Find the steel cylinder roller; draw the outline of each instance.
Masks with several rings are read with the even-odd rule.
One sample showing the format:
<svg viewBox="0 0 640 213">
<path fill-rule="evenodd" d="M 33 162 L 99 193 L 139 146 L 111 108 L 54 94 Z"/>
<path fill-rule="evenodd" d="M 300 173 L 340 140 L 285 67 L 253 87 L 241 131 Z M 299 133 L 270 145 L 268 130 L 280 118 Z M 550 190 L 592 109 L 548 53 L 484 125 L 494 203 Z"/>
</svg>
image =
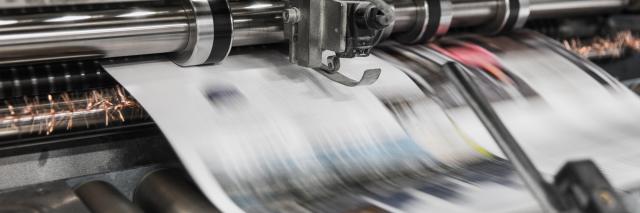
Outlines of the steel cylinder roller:
<svg viewBox="0 0 640 213">
<path fill-rule="evenodd" d="M 61 5 L 27 5 L 35 8 L 16 8 L 10 5 L 0 7 L 3 13 L 0 23 L 0 64 L 5 65 L 9 64 L 97 58 L 105 58 L 165 53 L 170 55 L 178 65 L 188 66 L 221 62 L 232 47 L 280 42 L 289 39 L 292 50 L 291 57 L 303 61 L 300 57 L 305 54 L 313 63 L 299 62 L 302 66 L 320 67 L 317 51 L 312 54 L 301 52 L 306 49 L 334 50 L 344 57 L 355 55 L 346 54 L 350 48 L 365 54 L 366 47 L 376 43 L 381 39 L 372 40 L 366 45 L 355 45 L 365 40 L 352 40 L 369 36 L 385 37 L 390 34 L 393 38 L 405 43 L 415 43 L 426 42 L 445 34 L 453 27 L 471 27 L 476 32 L 493 34 L 521 27 L 527 20 L 559 16 L 605 13 L 621 10 L 629 3 L 624 0 L 484 0 L 480 1 L 458 0 L 397 0 L 386 3 L 390 8 L 379 8 L 382 1 L 347 1 L 335 0 L 313 1 L 272 1 L 185 0 L 181 1 L 132 1 L 95 3 L 75 6 Z M 298 25 L 315 17 L 317 22 L 312 28 L 296 28 L 297 34 L 286 37 L 283 30 L 293 25 L 292 16 Z M 319 4 L 315 10 L 303 9 L 308 2 L 322 2 L 342 9 L 321 9 Z M 320 35 L 326 36 L 312 38 L 318 41 L 314 45 L 302 40 L 305 34 Z M 384 12 L 394 11 L 382 20 L 378 16 Z M 345 29 L 360 26 L 359 35 L 355 36 L 356 31 Z M 343 16 L 343 21 L 324 18 Z"/>
</svg>

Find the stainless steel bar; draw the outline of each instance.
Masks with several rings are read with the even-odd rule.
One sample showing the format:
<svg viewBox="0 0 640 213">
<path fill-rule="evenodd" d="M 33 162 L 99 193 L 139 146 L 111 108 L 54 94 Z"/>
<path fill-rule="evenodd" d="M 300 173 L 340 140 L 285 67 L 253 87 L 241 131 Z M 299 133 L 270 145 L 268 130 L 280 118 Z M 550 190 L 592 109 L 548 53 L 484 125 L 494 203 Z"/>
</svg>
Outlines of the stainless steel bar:
<svg viewBox="0 0 640 213">
<path fill-rule="evenodd" d="M 481 92 L 479 87 L 461 65 L 450 62 L 444 65 L 444 72 L 454 85 L 487 129 L 492 137 L 514 167 L 518 172 L 525 183 L 540 205 L 543 211 L 548 213 L 557 212 L 564 212 L 570 209 L 565 204 L 559 193 L 552 188 L 550 184 L 546 182 L 539 171 L 521 147 L 494 110 L 491 105 Z"/>
<path fill-rule="evenodd" d="M 94 213 L 144 213 L 141 209 L 130 201 L 116 188 L 108 183 L 101 181 L 93 181 L 84 183 L 74 190 L 74 191 L 83 203 Z"/>
<path fill-rule="evenodd" d="M 69 59 L 100 58 L 177 52 L 185 49 L 188 42 L 190 29 L 189 12 L 178 0 L 176 5 L 165 5 L 159 6 L 152 4 L 135 8 L 94 11 L 61 12 L 8 16 L 0 18 L 0 65 L 8 64 Z M 279 42 L 284 40 L 281 13 L 284 7 L 282 1 L 266 0 L 256 1 L 231 1 L 234 20 L 234 46 L 252 45 Z M 531 19 L 540 18 L 595 13 L 605 13 L 620 9 L 627 4 L 627 0 L 531 0 Z M 497 0 L 452 0 L 453 6 L 452 27 L 480 25 L 489 22 L 496 17 Z M 413 0 L 397 0 L 396 7 L 397 15 L 394 32 L 399 33 L 407 31 L 416 23 L 416 6 Z"/>
<path fill-rule="evenodd" d="M 41 14 L 11 16 L 0 18 L 0 64 L 4 64 L 62 59 L 114 57 L 173 52 L 181 50 L 185 47 L 188 37 L 188 27 L 186 15 L 186 11 L 182 6 L 151 6 L 101 11 L 45 13 Z"/>
<path fill-rule="evenodd" d="M 562 17 L 577 15 L 608 13 L 617 11 L 622 9 L 628 4 L 628 0 L 530 0 L 530 19 L 536 19 Z M 482 25 L 493 20 L 497 15 L 499 1 L 495 0 L 452 0 L 453 8 L 453 15 L 451 27 L 465 27 Z M 395 0 L 396 22 L 393 30 L 395 33 L 408 31 L 416 23 L 415 18 L 417 9 L 414 0 Z"/>
<path fill-rule="evenodd" d="M 599 14 L 609 13 L 621 10 L 629 3 L 628 0 L 530 0 L 530 12 L 529 19 L 538 19 L 549 18 L 566 17 L 578 15 Z M 498 0 L 452 0 L 454 9 L 453 14 L 452 26 L 458 27 L 475 26 L 491 21 L 496 15 L 498 4 Z"/>
<path fill-rule="evenodd" d="M 621 10 L 630 2 L 627 0 L 530 0 L 530 9 L 531 7 L 530 19 L 552 18 L 559 17 L 564 17 L 580 15 L 598 14 L 609 13 Z"/>
<path fill-rule="evenodd" d="M 186 175 L 178 170 L 168 169 L 151 172 L 143 179 L 136 189 L 133 196 L 134 203 L 138 205 L 147 212 L 168 213 L 199 212 L 207 212 L 216 213 L 220 212 L 200 191 L 193 183 L 189 182 Z"/>
<path fill-rule="evenodd" d="M 260 44 L 276 43 L 284 41 L 283 24 L 281 15 L 286 4 L 280 1 L 258 0 L 256 1 L 252 1 L 230 2 L 234 21 L 234 27 L 233 46 L 244 46 Z"/>
<path fill-rule="evenodd" d="M 177 52 L 185 48 L 188 42 L 189 30 L 188 11 L 181 4 L 158 6 L 149 5 L 133 8 L 82 12 L 84 11 L 48 13 L 7 17 L 0 19 L 0 65 L 44 61 L 52 61 L 64 59 L 75 59 L 98 58 L 127 56 Z M 284 7 L 283 2 L 257 1 L 248 2 L 232 2 L 233 12 L 235 19 L 234 46 L 243 46 L 279 42 L 285 40 L 282 32 L 281 13 Z"/>
<path fill-rule="evenodd" d="M 496 15 L 498 6 L 498 1 L 494 0 L 452 0 L 453 6 L 453 13 L 452 26 L 458 27 L 475 26 L 480 25 L 484 23 L 490 22 Z"/>
<path fill-rule="evenodd" d="M 115 79 L 111 78 L 102 68 L 98 61 L 75 61 L 77 62 L 50 63 L 39 65 L 16 66 L 0 67 L 0 100 L 36 96 L 45 96 L 52 93 L 58 93 L 78 91 L 85 91 L 117 86 Z"/>
<path fill-rule="evenodd" d="M 0 9 L 17 8 L 43 7 L 57 6 L 76 5 L 101 4 L 116 3 L 144 2 L 160 1 L 162 0 L 0 0 Z"/>
<path fill-rule="evenodd" d="M 395 13 L 396 17 L 393 32 L 406 32 L 410 30 L 417 22 L 416 17 L 418 17 L 417 13 L 417 9 L 414 0 L 394 0 Z"/>
</svg>

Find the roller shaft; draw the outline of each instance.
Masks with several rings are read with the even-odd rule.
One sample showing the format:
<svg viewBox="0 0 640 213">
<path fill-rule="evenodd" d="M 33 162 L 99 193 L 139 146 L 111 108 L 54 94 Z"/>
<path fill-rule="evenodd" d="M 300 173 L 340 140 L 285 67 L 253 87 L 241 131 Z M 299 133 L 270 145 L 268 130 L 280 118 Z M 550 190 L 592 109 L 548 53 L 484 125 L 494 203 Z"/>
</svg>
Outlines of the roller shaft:
<svg viewBox="0 0 640 213">
<path fill-rule="evenodd" d="M 230 3 L 233 12 L 234 24 L 233 46 L 244 46 L 260 44 L 276 43 L 284 41 L 283 27 L 281 14 L 285 7 L 283 2 L 266 1 L 235 2 Z"/>
<path fill-rule="evenodd" d="M 134 8 L 85 11 L 44 13 L 29 15 L 17 15 L 4 17 L 0 21 L 0 64 L 13 64 L 31 62 L 94 58 L 103 58 L 176 52 L 186 48 L 189 34 L 188 10 L 182 4 L 172 5 L 161 5 L 152 4 L 138 6 Z M 249 2 L 232 2 L 235 17 L 234 44 L 240 46 L 278 42 L 283 40 L 280 14 L 284 7 L 283 2 L 270 2 L 253 1 Z"/>
<path fill-rule="evenodd" d="M 4 16 L 0 21 L 0 65 L 29 62 L 91 58 L 100 58 L 177 52 L 185 49 L 189 40 L 192 14 L 189 6 L 177 1 L 171 4 L 148 4 L 130 8 L 66 12 L 50 12 L 34 14 Z M 230 3 L 234 21 L 233 46 L 241 46 L 279 42 L 284 40 L 281 13 L 285 7 L 282 1 L 262 0 L 260 1 L 234 1 Z M 627 0 L 530 0 L 530 19 L 574 15 L 611 12 L 622 8 L 627 4 Z M 454 27 L 479 25 L 492 20 L 496 16 L 499 0 L 452 0 L 453 7 L 451 25 Z M 406 31 L 416 24 L 417 10 L 414 0 L 396 0 L 396 21 L 393 31 L 397 33 Z"/>
<path fill-rule="evenodd" d="M 116 81 L 112 78 L 103 70 L 98 61 L 77 61 L 75 62 L 50 63 L 39 65 L 18 66 L 4 67 L 0 68 L 0 100 L 9 100 L 14 98 L 18 98 L 40 96 L 45 96 L 49 94 L 59 94 L 64 92 L 85 91 L 117 86 Z"/>
<path fill-rule="evenodd" d="M 628 0 L 556 0 L 531 0 L 531 12 L 530 16 L 532 19 L 547 18 L 563 17 L 579 15 L 597 14 L 604 13 L 609 13 L 621 10 L 623 8 L 628 4 Z"/>
<path fill-rule="evenodd" d="M 134 202 L 147 212 L 168 213 L 203 212 L 217 213 L 220 212 L 198 189 L 193 183 L 192 184 L 180 170 L 167 169 L 153 172 L 147 175 L 137 187 L 133 197 Z"/>
<path fill-rule="evenodd" d="M 188 30 L 188 26 L 184 9 L 179 6 L 148 6 L 126 9 L 116 9 L 100 11 L 47 13 L 28 15 L 22 15 L 4 18 L 0 22 L 0 64 L 5 64 L 63 59 L 100 58 L 148 54 L 174 52 L 183 49 L 186 45 Z"/>
<path fill-rule="evenodd" d="M 93 181 L 82 184 L 74 191 L 87 207 L 94 213 L 143 213 L 143 211 L 128 200 L 120 191 L 110 184 L 102 181 Z"/>
<path fill-rule="evenodd" d="M 580 15 L 609 13 L 621 10 L 628 4 L 627 0 L 530 0 L 530 11 L 529 19 L 538 19 L 562 17 L 566 17 Z M 499 0 L 451 0 L 453 7 L 452 27 L 459 27 L 477 26 L 490 21 L 495 17 L 498 10 Z M 412 0 L 396 0 L 397 21 L 393 32 L 402 32 L 407 30 L 414 22 L 416 7 Z"/>
</svg>

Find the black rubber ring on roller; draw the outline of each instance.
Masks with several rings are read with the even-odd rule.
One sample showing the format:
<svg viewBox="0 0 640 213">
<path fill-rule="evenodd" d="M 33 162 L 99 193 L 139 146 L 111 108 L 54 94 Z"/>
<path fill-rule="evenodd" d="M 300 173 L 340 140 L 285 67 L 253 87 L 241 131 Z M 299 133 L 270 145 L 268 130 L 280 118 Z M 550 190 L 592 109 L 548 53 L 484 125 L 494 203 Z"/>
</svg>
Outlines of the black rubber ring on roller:
<svg viewBox="0 0 640 213">
<path fill-rule="evenodd" d="M 520 7 L 520 0 L 509 0 L 509 12 L 510 10 L 509 16 L 505 25 L 501 31 L 501 32 L 505 32 L 514 30 L 514 29 L 519 17 Z"/>
<path fill-rule="evenodd" d="M 214 64 L 220 62 L 226 58 L 232 46 L 233 23 L 230 6 L 227 0 L 208 0 L 210 6 L 213 19 L 214 31 L 214 39 L 212 51 L 209 56 L 205 63 L 208 64 Z"/>
<path fill-rule="evenodd" d="M 420 39 L 419 43 L 426 43 L 435 37 L 440 24 L 441 14 L 442 13 L 441 4 L 440 0 L 427 0 L 428 10 L 429 14 L 427 26 L 428 26 L 425 32 L 421 38 Z"/>
</svg>

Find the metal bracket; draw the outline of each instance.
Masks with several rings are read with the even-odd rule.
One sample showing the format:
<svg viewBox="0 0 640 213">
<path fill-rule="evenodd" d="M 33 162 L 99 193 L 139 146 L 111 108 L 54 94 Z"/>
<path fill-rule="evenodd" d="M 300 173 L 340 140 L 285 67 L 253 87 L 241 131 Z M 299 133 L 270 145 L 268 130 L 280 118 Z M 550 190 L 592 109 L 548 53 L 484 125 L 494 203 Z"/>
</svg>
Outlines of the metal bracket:
<svg viewBox="0 0 640 213">
<path fill-rule="evenodd" d="M 339 73 L 340 58 L 366 57 L 370 55 L 372 49 L 383 37 L 386 29 L 394 22 L 394 15 L 393 8 L 383 0 L 290 0 L 286 9 L 283 14 L 285 25 L 285 36 L 289 41 L 289 52 L 290 62 L 302 66 L 314 69 L 336 82 L 349 86 L 359 86 L 373 83 L 379 77 L 380 69 L 367 70 L 361 80 L 353 80 Z M 334 53 L 327 58 L 327 64 L 323 63 L 323 55 L 327 52 Z"/>
<path fill-rule="evenodd" d="M 321 68 L 318 68 L 315 70 L 322 74 L 329 79 L 333 81 L 349 87 L 362 86 L 370 85 L 376 82 L 379 77 L 381 73 L 381 69 L 371 69 L 365 70 L 362 77 L 358 80 L 354 80 L 338 72 L 340 66 L 340 62 L 339 58 L 331 55 L 328 59 L 328 65 Z"/>
<path fill-rule="evenodd" d="M 554 185 L 565 198 L 569 198 L 574 207 L 581 212 L 606 213 L 624 213 L 628 212 L 622 200 L 615 190 L 593 161 L 589 160 L 584 160 L 580 161 L 567 162 L 562 169 L 558 173 L 555 177 Z"/>
</svg>

